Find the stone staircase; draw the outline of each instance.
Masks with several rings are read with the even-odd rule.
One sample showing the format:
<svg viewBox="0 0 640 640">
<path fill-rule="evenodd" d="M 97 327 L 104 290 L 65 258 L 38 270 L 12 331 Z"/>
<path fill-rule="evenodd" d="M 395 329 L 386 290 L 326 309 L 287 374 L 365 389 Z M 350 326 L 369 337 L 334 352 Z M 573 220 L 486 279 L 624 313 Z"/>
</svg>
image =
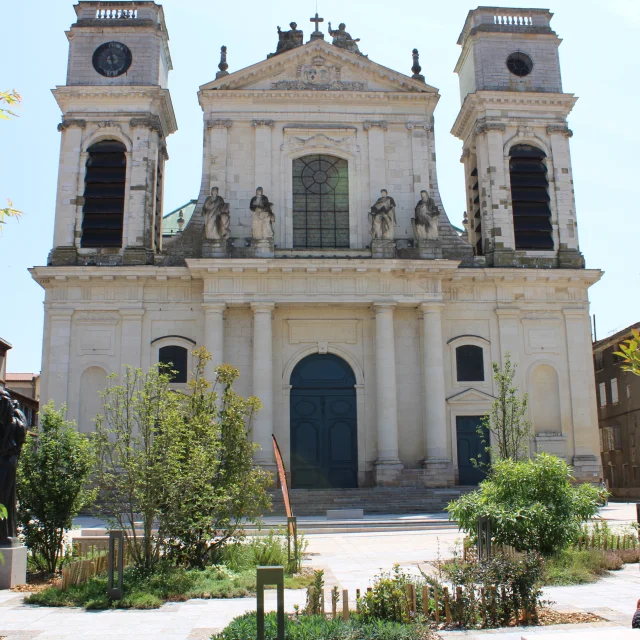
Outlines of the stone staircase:
<svg viewBox="0 0 640 640">
<path fill-rule="evenodd" d="M 365 515 L 380 514 L 433 513 L 442 512 L 449 502 L 456 499 L 462 494 L 471 491 L 474 487 L 459 487 L 443 489 L 431 489 L 408 487 L 373 487 L 369 488 L 345 489 L 290 489 L 290 498 L 294 516 L 325 516 L 327 509 L 337 509 L 358 508 L 363 509 Z M 280 489 L 271 492 L 273 510 L 270 515 L 285 516 L 282 494 Z"/>
</svg>

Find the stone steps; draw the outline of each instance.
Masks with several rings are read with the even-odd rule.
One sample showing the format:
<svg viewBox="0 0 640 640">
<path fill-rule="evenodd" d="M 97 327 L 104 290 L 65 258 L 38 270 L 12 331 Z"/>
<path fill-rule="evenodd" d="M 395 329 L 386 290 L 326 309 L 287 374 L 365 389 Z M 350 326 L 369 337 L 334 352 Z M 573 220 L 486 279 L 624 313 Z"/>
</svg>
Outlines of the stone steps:
<svg viewBox="0 0 640 640">
<path fill-rule="evenodd" d="M 310 490 L 306 489 L 290 489 L 290 498 L 294 515 L 299 516 L 324 516 L 329 509 L 337 509 L 360 508 L 364 510 L 365 515 L 376 514 L 425 513 L 442 512 L 449 502 L 456 499 L 462 494 L 468 492 L 472 488 L 460 487 L 453 489 L 422 489 L 399 487 L 373 487 L 375 488 Z M 273 507 L 272 515 L 285 515 L 281 490 L 271 492 Z"/>
</svg>

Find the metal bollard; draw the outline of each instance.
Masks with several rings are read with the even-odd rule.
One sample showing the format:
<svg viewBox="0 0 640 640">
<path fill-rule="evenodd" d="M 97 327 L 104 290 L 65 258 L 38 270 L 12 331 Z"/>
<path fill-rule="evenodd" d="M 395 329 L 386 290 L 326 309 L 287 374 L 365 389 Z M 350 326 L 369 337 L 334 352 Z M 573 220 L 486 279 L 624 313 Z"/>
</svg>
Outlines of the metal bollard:
<svg viewBox="0 0 640 640">
<path fill-rule="evenodd" d="M 109 531 L 108 578 L 108 590 L 107 594 L 109 599 L 114 600 L 121 600 L 123 596 L 124 560 L 124 531 L 120 530 Z M 114 580 L 116 568 L 115 550 L 116 546 L 116 541 L 118 541 L 117 566 L 117 586 L 114 587 Z"/>
<path fill-rule="evenodd" d="M 277 586 L 277 614 L 278 640 L 284 640 L 285 636 L 284 629 L 285 624 L 284 605 L 284 567 L 280 566 L 268 567 L 261 566 L 257 568 L 257 583 L 256 587 L 257 595 L 257 640 L 264 640 L 264 618 L 265 614 L 264 607 L 264 590 L 266 585 Z"/>
</svg>

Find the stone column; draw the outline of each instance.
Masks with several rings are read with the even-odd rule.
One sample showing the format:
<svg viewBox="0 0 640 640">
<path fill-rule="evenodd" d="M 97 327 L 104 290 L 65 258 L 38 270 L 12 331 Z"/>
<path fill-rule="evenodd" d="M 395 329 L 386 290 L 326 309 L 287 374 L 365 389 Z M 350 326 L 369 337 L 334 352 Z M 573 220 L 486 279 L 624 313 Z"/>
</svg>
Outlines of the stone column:
<svg viewBox="0 0 640 640">
<path fill-rule="evenodd" d="M 212 383 L 215 379 L 215 368 L 224 362 L 224 314 L 226 307 L 226 303 L 206 303 L 202 305 L 203 307 L 205 320 L 204 335 L 204 345 L 211 355 L 211 359 L 205 370 L 205 377 Z"/>
<path fill-rule="evenodd" d="M 398 476 L 403 468 L 398 456 L 397 390 L 396 385 L 394 330 L 394 309 L 397 303 L 374 303 L 373 307 L 376 315 L 376 333 L 375 342 L 376 364 L 376 399 L 378 454 L 375 466 L 376 485 L 390 485 L 397 484 Z"/>
<path fill-rule="evenodd" d="M 42 361 L 48 363 L 47 369 L 43 365 L 43 372 L 46 372 L 47 379 L 41 397 L 41 402 L 46 403 L 52 398 L 58 408 L 62 403 L 69 404 L 68 389 L 68 384 L 70 373 L 70 352 L 71 330 L 73 310 L 51 308 L 48 313 L 48 320 L 44 326 L 48 326 L 49 334 L 48 339 L 49 351 L 47 359 Z"/>
<path fill-rule="evenodd" d="M 272 129 L 274 126 L 274 120 L 253 120 L 252 124 L 255 129 L 255 166 L 254 171 L 255 187 L 263 187 L 264 193 L 273 199 L 272 188 Z"/>
<path fill-rule="evenodd" d="M 573 463 L 576 480 L 595 482 L 601 475 L 599 435 L 598 430 L 598 417 L 595 392 L 595 378 L 592 360 L 592 347 L 589 316 L 586 309 L 564 309 L 568 363 L 570 374 L 570 387 L 574 449 Z"/>
<path fill-rule="evenodd" d="M 423 338 L 423 382 L 425 409 L 425 418 L 424 423 L 426 456 L 423 463 L 425 486 L 452 486 L 454 482 L 453 470 L 448 443 L 449 430 L 447 426 L 446 411 L 442 328 L 441 314 L 444 304 L 437 302 L 421 303 Z"/>
<path fill-rule="evenodd" d="M 275 465 L 272 440 L 273 428 L 273 381 L 272 314 L 275 304 L 267 302 L 250 303 L 253 311 L 253 395 L 260 399 L 262 407 L 254 419 L 253 428 L 253 434 L 254 440 L 260 447 L 255 456 L 256 462 L 266 470 L 275 473 Z"/>
<path fill-rule="evenodd" d="M 142 365 L 141 359 L 142 339 L 142 324 L 145 311 L 141 309 L 121 309 L 119 313 L 121 317 L 121 343 L 120 374 L 122 371 L 122 366 L 129 365 L 135 368 L 140 368 Z"/>
</svg>

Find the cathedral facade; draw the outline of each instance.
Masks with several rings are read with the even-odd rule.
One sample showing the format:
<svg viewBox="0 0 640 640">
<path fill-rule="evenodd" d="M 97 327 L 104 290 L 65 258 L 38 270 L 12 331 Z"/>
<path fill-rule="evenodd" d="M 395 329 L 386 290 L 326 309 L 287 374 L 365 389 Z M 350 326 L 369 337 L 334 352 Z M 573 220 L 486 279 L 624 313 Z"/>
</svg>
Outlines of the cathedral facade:
<svg viewBox="0 0 640 640">
<path fill-rule="evenodd" d="M 529 392 L 533 450 L 556 453 L 573 465 L 576 479 L 594 481 L 600 477 L 598 432 L 587 290 L 602 274 L 585 268 L 578 242 L 567 119 L 576 99 L 562 90 L 557 37 L 548 10 L 479 8 L 469 12 L 458 42 L 461 109 L 452 132 L 461 140 L 468 208 L 463 230 L 451 225 L 438 192 L 433 116 L 440 94 L 422 77 L 417 50 L 411 76 L 370 61 L 343 24 L 322 34 L 318 16 L 308 42 L 295 23 L 280 33 L 276 51 L 250 67 L 229 74 L 224 46 L 216 78 L 198 89 L 204 132 L 202 183 L 198 200 L 170 234 L 163 226 L 162 198 L 168 136 L 178 129 L 167 84 L 171 61 L 162 7 L 152 2 L 80 2 L 75 7 L 78 19 L 67 33 L 70 45 L 67 82 L 53 91 L 63 115 L 54 240 L 47 266 L 32 268 L 32 275 L 46 291 L 41 397 L 65 404 L 81 431 L 90 432 L 108 376 L 128 365 L 145 368 L 159 362 L 172 363 L 175 388 L 184 389 L 195 346 L 205 346 L 212 354 L 211 369 L 225 361 L 240 369 L 239 394 L 258 396 L 263 406 L 252 426 L 259 464 L 273 471 L 272 433 L 277 438 L 293 488 L 470 485 L 480 480 L 471 459 L 484 451 L 477 425 L 494 400 L 491 363 L 512 355 L 521 392 Z"/>
</svg>

